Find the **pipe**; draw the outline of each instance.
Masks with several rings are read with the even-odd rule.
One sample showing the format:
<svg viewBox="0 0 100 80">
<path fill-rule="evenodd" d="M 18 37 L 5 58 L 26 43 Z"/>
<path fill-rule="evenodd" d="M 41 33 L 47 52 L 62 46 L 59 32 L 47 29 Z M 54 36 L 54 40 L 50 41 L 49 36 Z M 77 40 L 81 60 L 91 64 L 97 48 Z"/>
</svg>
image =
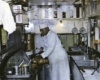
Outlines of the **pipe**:
<svg viewBox="0 0 100 80">
<path fill-rule="evenodd" d="M 22 41 L 20 44 L 18 44 L 15 46 L 5 51 L 4 52 L 7 53 L 1 62 L 0 69 L 0 76 L 4 76 L 4 70 L 6 66 L 9 59 L 19 50 L 23 48 L 24 44 Z M 3 52 L 1 52 L 0 55 L 2 53 L 3 55 Z"/>
<path fill-rule="evenodd" d="M 22 47 L 22 43 L 24 46 L 24 43 L 22 42 L 18 44 L 17 45 L 7 49 L 2 51 L 1 53 L 0 51 L 0 56 L 5 55 L 3 54 L 8 53 L 14 51 L 13 49 L 17 47 L 19 46 Z M 15 49 L 15 50 L 16 50 L 17 49 Z"/>
</svg>

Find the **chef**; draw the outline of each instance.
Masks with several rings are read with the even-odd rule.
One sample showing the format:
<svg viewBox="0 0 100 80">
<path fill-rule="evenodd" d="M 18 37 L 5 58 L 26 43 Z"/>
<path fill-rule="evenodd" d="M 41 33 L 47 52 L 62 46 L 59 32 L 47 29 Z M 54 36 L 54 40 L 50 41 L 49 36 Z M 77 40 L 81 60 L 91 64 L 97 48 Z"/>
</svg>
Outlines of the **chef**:
<svg viewBox="0 0 100 80">
<path fill-rule="evenodd" d="M 16 29 L 16 25 L 14 21 L 14 19 L 11 12 L 10 7 L 8 3 L 2 0 L 0 0 L 0 25 L 4 24 L 3 25 L 4 31 L 5 29 L 8 33 L 9 34 L 13 33 Z"/>
<path fill-rule="evenodd" d="M 68 54 L 67 53 L 63 47 L 60 40 L 55 32 L 51 31 L 47 25 L 46 24 L 42 24 L 41 23 L 40 28 L 41 36 L 42 34 L 44 41 L 43 39 L 44 47 L 44 52 L 41 53 L 40 56 L 39 56 L 36 58 L 34 59 L 38 61 L 40 58 L 46 58 L 47 57 L 49 61 L 50 67 L 50 76 L 51 80 L 70 80 L 70 72 L 69 65 Z"/>
</svg>

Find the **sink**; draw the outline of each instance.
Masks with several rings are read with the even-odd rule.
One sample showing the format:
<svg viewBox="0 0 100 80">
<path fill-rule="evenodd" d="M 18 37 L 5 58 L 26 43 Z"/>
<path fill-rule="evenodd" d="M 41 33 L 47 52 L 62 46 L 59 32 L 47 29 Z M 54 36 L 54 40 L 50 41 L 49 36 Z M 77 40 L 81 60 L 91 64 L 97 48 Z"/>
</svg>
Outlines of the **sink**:
<svg viewBox="0 0 100 80">
<path fill-rule="evenodd" d="M 97 66 L 97 62 L 94 60 L 89 60 L 87 56 L 85 55 L 75 55 L 77 56 L 72 56 L 72 57 L 75 61 L 78 66 L 80 67 L 84 67 L 91 68 L 89 67 L 93 68 L 96 68 Z"/>
<path fill-rule="evenodd" d="M 96 68 L 97 66 L 97 62 L 94 60 L 75 60 L 75 62 L 76 62 L 78 66 L 84 67 L 88 67 L 88 68 L 90 67 L 93 68 L 91 67 Z"/>
</svg>

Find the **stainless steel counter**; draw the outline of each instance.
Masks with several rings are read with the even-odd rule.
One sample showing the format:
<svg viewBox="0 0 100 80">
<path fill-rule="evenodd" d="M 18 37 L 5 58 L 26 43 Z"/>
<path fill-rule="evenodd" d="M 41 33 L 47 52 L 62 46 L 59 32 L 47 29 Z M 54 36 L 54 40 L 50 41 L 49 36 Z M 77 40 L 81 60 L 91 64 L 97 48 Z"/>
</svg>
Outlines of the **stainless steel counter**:
<svg viewBox="0 0 100 80">
<path fill-rule="evenodd" d="M 97 70 L 92 76 L 91 74 L 93 73 L 94 69 L 85 69 L 84 68 L 85 72 L 82 72 L 85 79 L 86 80 L 100 80 L 100 71 L 98 74 Z"/>
<path fill-rule="evenodd" d="M 16 79 L 20 78 L 18 79 L 25 78 L 30 78 L 30 75 L 6 75 L 6 77 L 11 79 L 14 78 L 18 78 Z"/>
</svg>

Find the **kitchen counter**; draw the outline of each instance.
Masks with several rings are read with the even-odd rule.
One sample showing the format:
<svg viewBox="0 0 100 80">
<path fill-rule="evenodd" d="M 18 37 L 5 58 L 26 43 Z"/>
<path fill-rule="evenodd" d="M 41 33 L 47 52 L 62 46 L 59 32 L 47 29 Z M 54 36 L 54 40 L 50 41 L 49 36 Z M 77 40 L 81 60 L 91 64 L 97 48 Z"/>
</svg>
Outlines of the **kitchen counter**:
<svg viewBox="0 0 100 80">
<path fill-rule="evenodd" d="M 93 73 L 94 69 L 85 69 L 84 68 L 85 72 L 82 72 L 85 79 L 86 80 L 100 80 L 100 71 L 99 74 L 96 70 L 92 76 L 91 74 Z"/>
</svg>

